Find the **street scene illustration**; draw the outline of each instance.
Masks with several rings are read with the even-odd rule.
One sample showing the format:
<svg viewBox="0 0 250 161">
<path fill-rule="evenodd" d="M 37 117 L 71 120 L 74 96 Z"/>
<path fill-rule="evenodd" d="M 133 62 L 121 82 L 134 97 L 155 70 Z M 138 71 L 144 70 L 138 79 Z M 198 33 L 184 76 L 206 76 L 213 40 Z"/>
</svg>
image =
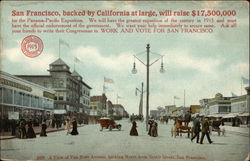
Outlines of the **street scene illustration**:
<svg viewBox="0 0 250 161">
<path fill-rule="evenodd" d="M 206 1 L 197 3 L 185 2 L 137 2 L 131 1 L 117 2 L 113 1 L 87 2 L 75 2 L 19 3 L 6 2 L 1 3 L 2 11 L 6 16 L 1 16 L 1 32 L 0 81 L 0 159 L 5 161 L 16 160 L 72 161 L 76 160 L 87 161 L 225 161 L 249 161 L 250 94 L 249 71 L 249 34 L 249 5 L 244 2 L 214 2 Z"/>
</svg>

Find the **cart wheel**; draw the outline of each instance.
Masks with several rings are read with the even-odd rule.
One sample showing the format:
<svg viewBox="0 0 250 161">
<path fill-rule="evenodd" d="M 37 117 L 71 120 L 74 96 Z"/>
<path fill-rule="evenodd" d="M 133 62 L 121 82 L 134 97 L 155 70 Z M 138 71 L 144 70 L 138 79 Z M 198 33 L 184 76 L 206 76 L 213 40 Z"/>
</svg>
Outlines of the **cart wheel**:
<svg viewBox="0 0 250 161">
<path fill-rule="evenodd" d="M 109 127 L 109 131 L 112 131 L 112 125 L 109 125 L 108 129 Z"/>
</svg>

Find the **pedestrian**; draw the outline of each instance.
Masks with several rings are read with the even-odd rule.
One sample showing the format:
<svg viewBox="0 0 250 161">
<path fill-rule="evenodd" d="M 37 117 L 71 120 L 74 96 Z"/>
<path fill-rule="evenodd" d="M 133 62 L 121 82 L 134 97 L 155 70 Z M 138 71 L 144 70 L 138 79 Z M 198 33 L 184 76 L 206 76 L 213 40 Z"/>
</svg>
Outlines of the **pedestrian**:
<svg viewBox="0 0 250 161">
<path fill-rule="evenodd" d="M 201 129 L 202 134 L 200 142 L 200 144 L 203 144 L 203 141 L 205 134 L 210 144 L 212 143 L 212 142 L 209 135 L 209 125 L 208 118 L 205 118 L 202 122 L 202 131 Z"/>
<path fill-rule="evenodd" d="M 71 132 L 71 135 L 78 135 L 77 126 L 77 122 L 75 118 L 73 118 L 73 120 L 72 124 L 73 128 Z"/>
<path fill-rule="evenodd" d="M 151 133 L 152 138 L 153 137 L 157 137 L 158 135 L 158 125 L 156 121 L 154 120 L 152 124 Z"/>
<path fill-rule="evenodd" d="M 13 118 L 11 121 L 11 126 L 12 136 L 16 136 L 16 132 L 17 124 L 15 120 Z"/>
<path fill-rule="evenodd" d="M 52 120 L 52 128 L 55 128 L 55 122 L 56 122 L 54 118 Z"/>
<path fill-rule="evenodd" d="M 197 116 L 193 122 L 193 130 L 195 134 L 191 139 L 192 142 L 197 136 L 196 144 L 197 143 L 199 143 L 199 134 L 201 130 L 200 125 L 201 127 L 199 119 Z"/>
<path fill-rule="evenodd" d="M 70 120 L 68 119 L 66 119 L 65 124 L 65 130 L 67 130 L 67 136 L 70 132 L 70 127 L 71 129 Z"/>
<path fill-rule="evenodd" d="M 30 119 L 27 124 L 28 125 L 27 138 L 35 138 L 36 136 L 36 135 L 32 126 L 32 120 Z"/>
<path fill-rule="evenodd" d="M 57 130 L 59 127 L 59 119 L 56 119 L 56 123 L 55 121 L 56 125 Z"/>
<path fill-rule="evenodd" d="M 8 118 L 5 117 L 3 120 L 3 126 L 4 132 L 8 132 L 9 128 L 9 122 Z"/>
<path fill-rule="evenodd" d="M 130 131 L 130 136 L 138 136 L 138 133 L 136 127 L 137 129 L 136 121 L 133 121 L 132 123 L 132 127 Z"/>
<path fill-rule="evenodd" d="M 20 127 L 20 138 L 22 139 L 26 139 L 27 135 L 26 132 L 26 121 L 23 119 L 21 119 L 19 127 Z"/>
<path fill-rule="evenodd" d="M 48 127 L 51 127 L 52 125 L 52 118 L 50 118 L 48 122 Z"/>
<path fill-rule="evenodd" d="M 41 130 L 40 135 L 41 137 L 45 136 L 46 137 L 47 136 L 46 131 L 47 127 L 46 123 L 46 119 L 45 121 L 44 119 L 41 125 Z"/>
<path fill-rule="evenodd" d="M 151 132 L 153 121 L 154 120 L 150 120 L 148 121 L 149 127 L 148 135 L 152 136 L 151 135 Z"/>
</svg>

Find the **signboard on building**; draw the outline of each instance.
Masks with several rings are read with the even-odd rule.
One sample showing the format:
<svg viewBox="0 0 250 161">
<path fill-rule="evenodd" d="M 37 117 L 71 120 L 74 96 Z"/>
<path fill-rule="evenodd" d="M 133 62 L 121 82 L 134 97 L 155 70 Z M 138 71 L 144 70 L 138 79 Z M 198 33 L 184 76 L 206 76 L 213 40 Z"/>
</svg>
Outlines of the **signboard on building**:
<svg viewBox="0 0 250 161">
<path fill-rule="evenodd" d="M 10 120 L 14 119 L 15 120 L 19 120 L 19 112 L 8 112 L 8 119 Z"/>
<path fill-rule="evenodd" d="M 54 99 L 55 95 L 51 93 L 44 91 L 43 94 L 43 96 L 47 98 Z"/>
<path fill-rule="evenodd" d="M 0 84 L 6 85 L 9 86 L 23 90 L 30 92 L 32 91 L 32 88 L 18 83 L 8 80 L 1 78 L 0 79 Z"/>
</svg>

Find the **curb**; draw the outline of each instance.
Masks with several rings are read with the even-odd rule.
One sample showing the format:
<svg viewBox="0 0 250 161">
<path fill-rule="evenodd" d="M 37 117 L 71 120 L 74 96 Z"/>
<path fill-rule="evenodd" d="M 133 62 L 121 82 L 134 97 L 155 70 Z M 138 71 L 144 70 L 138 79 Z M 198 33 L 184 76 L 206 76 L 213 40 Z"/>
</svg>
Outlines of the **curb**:
<svg viewBox="0 0 250 161">
<path fill-rule="evenodd" d="M 65 130 L 64 127 L 63 129 L 59 129 L 48 131 L 45 132 L 48 133 L 49 133 L 61 131 Z M 10 136 L 6 138 L 0 138 L 0 140 L 4 140 L 18 138 L 15 136 Z M 39 132 L 35 132 L 36 135 L 39 135 L 41 133 Z M 80 127 L 84 127 L 82 126 L 77 126 Z"/>
</svg>

